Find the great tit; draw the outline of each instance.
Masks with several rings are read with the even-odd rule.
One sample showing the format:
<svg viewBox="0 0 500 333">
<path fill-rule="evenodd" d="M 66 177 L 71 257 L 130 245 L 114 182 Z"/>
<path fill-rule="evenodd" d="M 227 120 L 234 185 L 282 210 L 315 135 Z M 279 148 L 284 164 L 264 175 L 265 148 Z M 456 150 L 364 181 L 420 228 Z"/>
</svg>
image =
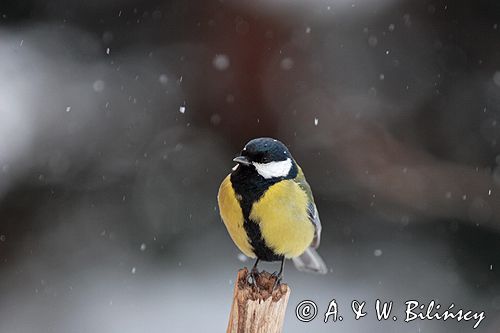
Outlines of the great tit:
<svg viewBox="0 0 500 333">
<path fill-rule="evenodd" d="M 297 270 L 324 274 L 328 272 L 323 260 L 316 251 L 320 243 L 321 225 L 318 213 L 309 184 L 307 182 L 301 169 L 284 144 L 274 138 L 257 138 L 248 142 L 239 155 L 233 161 L 238 163 L 221 183 L 218 194 L 218 203 L 221 217 L 234 243 L 247 257 L 256 258 L 251 275 L 257 274 L 257 265 L 259 261 L 281 261 L 278 279 L 282 277 L 285 259 L 292 259 Z"/>
</svg>

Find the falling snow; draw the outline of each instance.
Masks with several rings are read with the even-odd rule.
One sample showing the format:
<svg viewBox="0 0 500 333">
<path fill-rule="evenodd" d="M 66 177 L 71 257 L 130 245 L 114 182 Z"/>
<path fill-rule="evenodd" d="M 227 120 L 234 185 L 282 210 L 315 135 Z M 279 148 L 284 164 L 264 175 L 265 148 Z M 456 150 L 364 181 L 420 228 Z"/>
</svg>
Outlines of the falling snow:
<svg viewBox="0 0 500 333">
<path fill-rule="evenodd" d="M 165 85 L 168 83 L 168 78 L 166 74 L 163 74 L 159 75 L 158 81 L 162 84 Z"/>
<path fill-rule="evenodd" d="M 496 71 L 493 76 L 493 80 L 496 85 L 499 86 L 500 86 L 500 71 Z"/>
<path fill-rule="evenodd" d="M 215 68 L 220 71 L 223 71 L 229 68 L 230 65 L 230 61 L 228 56 L 224 54 L 219 54 L 215 56 L 212 63 Z"/>
<path fill-rule="evenodd" d="M 102 92 L 104 90 L 105 86 L 105 82 L 101 80 L 96 80 L 93 84 L 92 86 L 94 91 L 97 92 Z"/>
<path fill-rule="evenodd" d="M 368 39 L 368 45 L 372 47 L 373 47 L 377 46 L 378 42 L 378 38 L 377 37 L 372 35 Z"/>
<path fill-rule="evenodd" d="M 282 59 L 280 63 L 280 65 L 281 69 L 286 70 L 286 71 L 292 69 L 292 68 L 294 65 L 294 60 L 289 57 L 285 57 L 287 58 Z"/>
<path fill-rule="evenodd" d="M 216 113 L 217 114 L 212 114 L 210 118 L 210 122 L 214 125 L 219 125 L 221 122 L 221 117 L 220 115 Z"/>
</svg>

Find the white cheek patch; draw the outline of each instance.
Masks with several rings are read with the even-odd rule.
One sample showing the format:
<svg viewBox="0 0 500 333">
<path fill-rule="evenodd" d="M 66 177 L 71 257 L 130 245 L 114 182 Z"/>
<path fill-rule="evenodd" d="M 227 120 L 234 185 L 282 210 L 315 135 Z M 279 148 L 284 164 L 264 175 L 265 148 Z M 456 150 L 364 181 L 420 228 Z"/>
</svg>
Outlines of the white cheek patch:
<svg viewBox="0 0 500 333">
<path fill-rule="evenodd" d="M 290 158 L 285 159 L 287 160 L 281 161 L 275 161 L 267 163 L 261 163 L 251 162 L 255 167 L 257 171 L 263 178 L 268 179 L 273 178 L 284 177 L 288 175 L 292 166 L 292 162 Z"/>
</svg>

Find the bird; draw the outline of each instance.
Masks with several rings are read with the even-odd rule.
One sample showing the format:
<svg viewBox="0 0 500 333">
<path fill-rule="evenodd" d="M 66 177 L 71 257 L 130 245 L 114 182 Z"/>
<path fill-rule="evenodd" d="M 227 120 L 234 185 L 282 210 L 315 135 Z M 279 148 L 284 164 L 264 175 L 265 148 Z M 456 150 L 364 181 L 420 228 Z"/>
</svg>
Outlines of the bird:
<svg viewBox="0 0 500 333">
<path fill-rule="evenodd" d="M 299 271 L 327 274 L 327 268 L 323 260 L 316 250 L 319 247 L 322 227 L 311 189 L 302 170 L 283 143 L 273 138 L 263 137 L 250 140 L 233 160 L 236 164 L 229 175 L 223 180 L 219 188 L 217 199 L 221 217 L 231 238 L 240 251 L 248 257 L 256 259 L 250 275 L 255 279 L 258 272 L 258 261 L 281 262 L 280 270 L 276 275 L 278 281 L 282 280 L 285 259 L 291 259 Z"/>
</svg>

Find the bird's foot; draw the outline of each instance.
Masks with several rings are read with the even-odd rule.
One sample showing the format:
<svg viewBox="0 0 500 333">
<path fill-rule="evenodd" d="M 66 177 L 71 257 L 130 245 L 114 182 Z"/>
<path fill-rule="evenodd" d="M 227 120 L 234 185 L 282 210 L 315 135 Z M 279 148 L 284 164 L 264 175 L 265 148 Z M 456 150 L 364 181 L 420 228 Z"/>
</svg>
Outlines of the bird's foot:
<svg viewBox="0 0 500 333">
<path fill-rule="evenodd" d="M 250 272 L 248 276 L 247 282 L 251 285 L 252 285 L 256 288 L 259 289 L 258 282 L 257 284 L 257 279 L 260 273 L 259 273 L 258 269 L 254 267 Z"/>
<path fill-rule="evenodd" d="M 274 291 L 276 288 L 280 286 L 283 276 L 281 273 L 274 272 L 274 273 L 270 275 L 274 278 L 276 278 L 275 279 L 272 290 Z"/>
</svg>

